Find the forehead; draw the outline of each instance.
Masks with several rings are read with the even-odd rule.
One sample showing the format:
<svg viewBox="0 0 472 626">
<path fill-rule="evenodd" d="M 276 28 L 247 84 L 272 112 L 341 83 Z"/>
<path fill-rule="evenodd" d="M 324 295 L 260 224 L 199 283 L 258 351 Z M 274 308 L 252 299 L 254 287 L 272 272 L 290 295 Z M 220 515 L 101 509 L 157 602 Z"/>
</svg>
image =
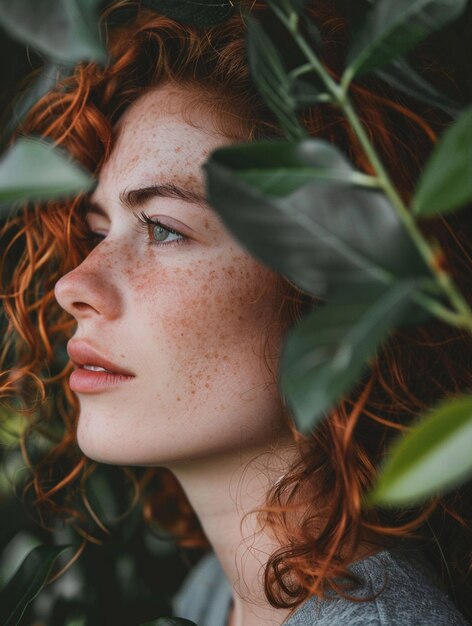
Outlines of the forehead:
<svg viewBox="0 0 472 626">
<path fill-rule="evenodd" d="M 141 96 L 127 109 L 114 128 L 114 143 L 111 155 L 100 171 L 99 182 L 96 193 L 100 194 L 100 187 L 117 184 L 121 187 L 138 182 L 142 184 L 152 179 L 154 183 L 161 176 L 170 181 L 174 175 L 180 179 L 187 177 L 195 184 L 199 178 L 203 187 L 201 167 L 211 151 L 232 141 L 219 128 L 207 100 L 192 87 L 164 84 Z"/>
</svg>

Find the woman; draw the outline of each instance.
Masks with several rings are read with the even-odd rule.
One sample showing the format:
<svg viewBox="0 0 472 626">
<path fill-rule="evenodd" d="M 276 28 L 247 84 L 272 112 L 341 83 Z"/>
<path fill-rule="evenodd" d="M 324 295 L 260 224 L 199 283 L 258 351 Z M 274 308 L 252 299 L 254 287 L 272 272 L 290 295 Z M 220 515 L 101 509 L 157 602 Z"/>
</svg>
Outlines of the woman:
<svg viewBox="0 0 472 626">
<path fill-rule="evenodd" d="M 190 574 L 175 602 L 176 614 L 196 621 L 201 626 L 232 626 L 330 624 L 467 624 L 450 595 L 433 538 L 434 529 L 452 528 L 454 537 L 441 536 L 441 548 L 454 568 L 457 604 L 466 611 L 458 553 L 465 531 L 462 510 L 468 503 L 450 496 L 405 512 L 360 509 L 360 496 L 373 478 L 384 445 L 418 413 L 466 380 L 466 348 L 464 337 L 436 322 L 396 334 L 351 397 L 343 401 L 311 437 L 297 434 L 277 388 L 275 374 L 283 338 L 289 327 L 318 302 L 249 255 L 205 201 L 202 165 L 213 149 L 222 145 L 284 135 L 252 86 L 246 61 L 243 22 L 237 12 L 224 24 L 203 30 L 185 26 L 130 1 L 117 3 L 106 10 L 111 65 L 104 69 L 86 63 L 34 107 L 21 131 L 50 137 L 99 177 L 94 191 L 68 202 L 52 201 L 31 209 L 5 226 L 5 237 L 20 225 L 29 244 L 12 275 L 5 307 L 15 339 L 20 344 L 18 369 L 24 373 L 24 393 L 45 358 L 53 360 L 54 347 L 66 340 L 70 364 L 53 382 L 61 384 L 66 402 L 64 439 L 36 470 L 37 475 L 78 446 L 83 456 L 63 490 L 91 460 L 125 466 L 149 466 L 181 501 L 180 513 L 169 526 L 183 545 L 208 545 L 212 549 Z M 357 87 L 355 94 L 366 123 L 376 125 L 378 149 L 390 164 L 396 181 L 406 195 L 435 134 L 417 114 L 378 93 Z M 336 112 L 315 107 L 302 112 L 308 132 L 347 147 L 359 167 L 366 167 L 360 147 L 350 137 L 348 126 Z M 328 36 L 327 58 L 335 69 L 343 22 L 313 1 L 310 14 Z M 27 282 L 30 293 L 41 283 L 37 314 L 27 313 L 21 288 Z M 165 494 L 157 492 L 146 508 L 150 518 L 165 519 Z M 450 251 L 460 249 L 444 221 L 436 229 Z M 434 359 L 440 364 L 440 380 L 418 376 Z M 39 499 L 52 505 L 53 489 L 35 481 Z M 263 2 L 247 2 L 256 16 L 268 9 Z M 456 262 L 457 283 L 464 274 L 465 255 Z M 392 136 L 391 127 L 403 123 L 401 142 Z M 128 11 L 122 25 L 116 26 L 122 7 Z"/>
</svg>

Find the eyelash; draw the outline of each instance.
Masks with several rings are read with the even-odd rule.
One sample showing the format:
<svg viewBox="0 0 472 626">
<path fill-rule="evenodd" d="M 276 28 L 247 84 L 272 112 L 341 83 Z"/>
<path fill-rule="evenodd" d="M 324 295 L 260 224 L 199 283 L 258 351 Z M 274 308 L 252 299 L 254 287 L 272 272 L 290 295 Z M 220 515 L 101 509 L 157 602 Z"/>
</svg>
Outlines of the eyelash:
<svg viewBox="0 0 472 626">
<path fill-rule="evenodd" d="M 182 238 L 167 242 L 159 242 L 148 239 L 146 243 L 151 246 L 162 246 L 179 245 L 188 242 L 188 238 L 181 233 L 167 226 L 155 218 L 152 219 L 143 212 L 138 213 L 132 213 L 139 222 L 138 227 L 140 230 L 144 230 L 145 233 L 152 236 L 151 228 L 157 226 L 162 228 L 172 234 L 177 235 Z M 86 238 L 88 242 L 94 245 L 102 240 L 105 236 L 91 231 Z"/>
<path fill-rule="evenodd" d="M 159 242 L 148 239 L 147 244 L 152 246 L 173 245 L 179 245 L 187 242 L 188 238 L 181 233 L 167 226 L 155 218 L 151 219 L 143 212 L 138 213 L 140 214 L 133 213 L 136 218 L 139 222 L 139 226 L 146 234 L 152 233 L 151 227 L 153 228 L 157 226 L 162 228 L 170 233 L 180 236 L 182 238 L 167 242 Z"/>
</svg>

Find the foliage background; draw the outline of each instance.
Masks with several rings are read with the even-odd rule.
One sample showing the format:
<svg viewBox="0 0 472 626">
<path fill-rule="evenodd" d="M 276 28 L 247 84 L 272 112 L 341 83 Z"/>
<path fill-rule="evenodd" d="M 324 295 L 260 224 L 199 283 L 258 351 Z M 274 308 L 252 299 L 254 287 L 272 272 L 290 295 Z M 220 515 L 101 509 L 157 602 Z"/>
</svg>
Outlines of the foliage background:
<svg viewBox="0 0 472 626">
<path fill-rule="evenodd" d="M 62 626 L 139 624 L 154 617 L 170 613 L 169 599 L 178 587 L 188 569 L 202 554 L 198 551 L 178 551 L 171 539 L 157 529 L 153 534 L 144 524 L 142 512 L 138 504 L 123 523 L 118 519 L 131 500 L 130 486 L 116 481 L 122 474 L 115 473 L 112 467 L 102 466 L 93 478 L 97 509 L 101 507 L 112 534 L 103 537 L 103 546 L 89 546 L 86 552 L 71 569 L 54 583 L 46 587 L 27 609 L 20 623 L 25 626 Z M 0 587 L 8 580 L 24 557 L 35 545 L 77 543 L 67 526 L 58 523 L 51 536 L 42 529 L 21 499 L 21 493 L 17 483 L 17 493 L 13 493 L 10 478 L 21 473 L 22 459 L 13 439 L 0 430 L 0 580 Z M 408 56 L 413 65 L 443 93 L 464 106 L 472 102 L 472 74 L 469 67 L 472 53 L 472 3 L 462 17 L 426 40 Z M 34 69 L 42 66 L 42 56 L 12 39 L 3 29 L 0 41 L 0 118 L 2 129 L 9 115 L 9 105 L 22 86 L 24 78 Z M 338 2 L 348 13 L 351 0 Z M 61 555 L 55 565 L 68 561 Z"/>
</svg>

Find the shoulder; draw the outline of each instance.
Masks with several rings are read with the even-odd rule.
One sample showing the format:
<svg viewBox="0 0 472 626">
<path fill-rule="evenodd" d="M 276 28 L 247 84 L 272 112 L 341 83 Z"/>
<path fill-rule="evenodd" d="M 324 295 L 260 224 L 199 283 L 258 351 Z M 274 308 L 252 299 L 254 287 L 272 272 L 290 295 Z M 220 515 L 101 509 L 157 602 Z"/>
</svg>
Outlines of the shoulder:
<svg viewBox="0 0 472 626">
<path fill-rule="evenodd" d="M 432 573 L 427 564 L 415 551 L 410 553 L 390 550 L 383 550 L 374 555 L 354 563 L 348 568 L 363 580 L 363 587 L 349 594 L 356 598 L 366 598 L 382 591 L 375 600 L 364 602 L 354 602 L 337 595 L 321 600 L 312 597 L 301 606 L 286 622 L 286 626 L 337 626 L 349 624 L 349 626 L 432 626 L 470 626 L 442 587 L 440 580 Z"/>
<path fill-rule="evenodd" d="M 172 601 L 173 615 L 194 621 L 198 624 L 213 624 L 224 623 L 231 600 L 231 587 L 223 572 L 216 556 L 212 551 L 202 557 L 189 573 Z"/>
</svg>

